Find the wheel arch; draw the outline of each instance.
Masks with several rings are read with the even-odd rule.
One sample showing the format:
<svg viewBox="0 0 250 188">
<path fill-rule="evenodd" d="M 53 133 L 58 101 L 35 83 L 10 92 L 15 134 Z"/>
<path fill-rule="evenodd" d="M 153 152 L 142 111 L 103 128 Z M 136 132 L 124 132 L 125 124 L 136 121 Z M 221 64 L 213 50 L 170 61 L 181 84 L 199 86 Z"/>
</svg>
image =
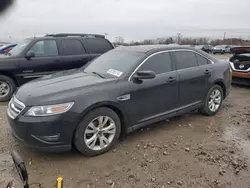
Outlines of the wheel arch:
<svg viewBox="0 0 250 188">
<path fill-rule="evenodd" d="M 224 80 L 219 79 L 221 80 L 217 80 L 212 84 L 214 85 L 218 85 L 222 88 L 223 92 L 223 97 L 225 100 L 226 96 L 226 87 L 224 82 L 222 81 Z"/>
<path fill-rule="evenodd" d="M 9 77 L 14 81 L 17 86 L 19 86 L 19 84 L 17 80 L 13 74 L 7 71 L 0 71 L 0 75 L 8 76 Z"/>
<path fill-rule="evenodd" d="M 126 120 L 126 116 L 123 110 L 121 110 L 121 108 L 117 103 L 108 101 L 104 101 L 106 102 L 102 102 L 96 103 L 86 108 L 81 114 L 79 120 L 78 120 L 73 133 L 72 138 L 72 144 L 73 142 L 73 141 L 76 129 L 77 129 L 77 127 L 84 117 L 91 111 L 97 108 L 105 107 L 110 109 L 114 111 L 118 116 L 120 118 L 121 124 L 121 131 L 120 136 L 126 133 L 127 129 L 128 122 Z"/>
</svg>

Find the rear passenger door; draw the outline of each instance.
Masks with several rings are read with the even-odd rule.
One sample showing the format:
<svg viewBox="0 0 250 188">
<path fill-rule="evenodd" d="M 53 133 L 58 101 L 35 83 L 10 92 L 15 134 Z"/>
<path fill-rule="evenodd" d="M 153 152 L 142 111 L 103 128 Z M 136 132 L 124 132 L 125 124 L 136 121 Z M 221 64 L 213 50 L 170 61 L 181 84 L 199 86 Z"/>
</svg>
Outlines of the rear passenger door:
<svg viewBox="0 0 250 188">
<path fill-rule="evenodd" d="M 68 39 L 61 39 L 60 42 L 60 52 L 61 64 L 60 69 L 63 70 L 74 69 L 79 68 L 83 66 L 90 60 L 89 55 L 86 51 L 81 40 L 82 39 L 75 39 L 70 38 Z"/>
<path fill-rule="evenodd" d="M 201 103 L 206 95 L 208 84 L 208 78 L 211 72 L 209 71 L 206 72 L 206 68 L 201 66 L 199 66 L 197 58 L 198 59 L 199 57 L 199 63 L 204 63 L 200 56 L 197 54 L 191 51 L 174 51 L 176 52 L 172 52 L 175 62 L 175 67 L 179 75 L 179 107 L 186 107 L 194 105 Z"/>
<path fill-rule="evenodd" d="M 84 41 L 84 45 L 90 56 L 90 60 L 92 60 L 108 51 L 113 49 L 113 47 L 111 43 L 107 40 L 103 38 L 85 38 Z"/>
</svg>

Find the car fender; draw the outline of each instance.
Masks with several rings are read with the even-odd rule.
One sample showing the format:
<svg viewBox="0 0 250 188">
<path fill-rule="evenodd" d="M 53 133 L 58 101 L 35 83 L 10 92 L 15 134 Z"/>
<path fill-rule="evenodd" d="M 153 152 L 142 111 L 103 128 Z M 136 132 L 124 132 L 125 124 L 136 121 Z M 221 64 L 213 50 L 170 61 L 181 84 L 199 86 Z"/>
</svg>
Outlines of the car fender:
<svg viewBox="0 0 250 188">
<path fill-rule="evenodd" d="M 101 107 L 106 107 L 111 109 L 117 113 L 117 114 L 120 118 L 122 126 L 122 129 L 126 130 L 127 126 L 130 125 L 129 119 L 127 113 L 123 110 L 122 109 L 121 105 L 119 103 L 112 101 L 100 101 L 102 102 L 97 102 L 93 104 L 92 104 L 85 108 L 85 109 L 80 115 L 77 125 L 79 124 L 79 123 L 84 117 L 88 113 L 94 109 Z"/>
</svg>

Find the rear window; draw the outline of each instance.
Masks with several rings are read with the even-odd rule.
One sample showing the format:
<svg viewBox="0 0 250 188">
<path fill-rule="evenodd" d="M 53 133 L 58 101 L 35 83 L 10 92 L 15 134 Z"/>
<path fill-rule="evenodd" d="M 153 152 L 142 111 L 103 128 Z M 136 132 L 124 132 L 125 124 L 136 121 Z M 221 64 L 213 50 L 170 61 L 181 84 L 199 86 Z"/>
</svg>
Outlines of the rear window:
<svg viewBox="0 0 250 188">
<path fill-rule="evenodd" d="M 208 58 L 207 60 L 205 57 L 204 57 L 198 54 L 195 54 L 199 65 L 205 65 L 209 64 Z"/>
<path fill-rule="evenodd" d="M 197 60 L 195 54 L 193 52 L 185 51 L 179 51 L 174 52 L 175 57 L 177 61 L 176 64 L 177 71 L 178 70 L 188 68 L 194 67 L 197 66 Z"/>
<path fill-rule="evenodd" d="M 87 45 L 87 47 L 90 53 L 104 53 L 112 49 L 113 49 L 111 45 L 106 39 L 96 38 L 87 38 L 86 40 L 85 38 Z"/>
<path fill-rule="evenodd" d="M 81 42 L 82 41 L 80 41 L 76 39 L 66 39 L 62 40 L 63 55 L 80 55 L 85 53 L 85 50 Z"/>
</svg>

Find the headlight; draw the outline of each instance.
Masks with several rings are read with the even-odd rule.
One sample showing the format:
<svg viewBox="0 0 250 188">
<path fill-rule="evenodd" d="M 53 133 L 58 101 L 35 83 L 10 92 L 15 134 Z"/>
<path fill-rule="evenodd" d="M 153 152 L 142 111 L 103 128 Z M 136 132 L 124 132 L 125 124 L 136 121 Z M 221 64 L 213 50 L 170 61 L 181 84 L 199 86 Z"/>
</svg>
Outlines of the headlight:
<svg viewBox="0 0 250 188">
<path fill-rule="evenodd" d="M 230 61 L 230 65 L 233 69 L 234 68 L 234 64 L 231 62 Z"/>
<path fill-rule="evenodd" d="M 58 104 L 54 105 L 42 106 L 35 106 L 29 109 L 25 114 L 25 116 L 49 116 L 54 115 L 61 114 L 66 112 L 73 106 L 74 102 L 69 102 L 71 103 Z"/>
</svg>

